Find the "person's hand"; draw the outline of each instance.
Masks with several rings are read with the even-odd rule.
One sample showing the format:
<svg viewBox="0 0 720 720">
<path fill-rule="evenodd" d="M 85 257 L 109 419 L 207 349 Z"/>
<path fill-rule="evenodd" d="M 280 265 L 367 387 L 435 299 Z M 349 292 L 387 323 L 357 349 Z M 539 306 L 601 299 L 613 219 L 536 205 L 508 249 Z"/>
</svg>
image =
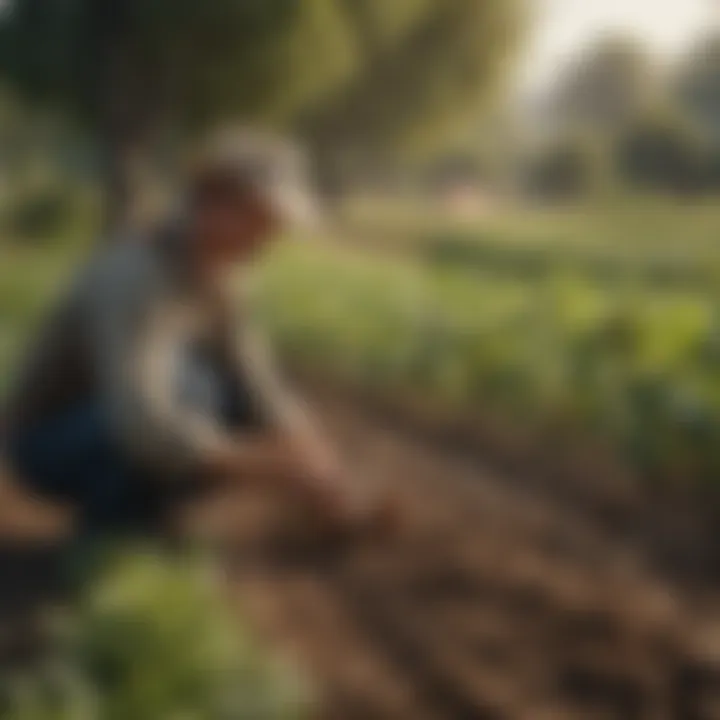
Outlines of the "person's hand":
<svg viewBox="0 0 720 720">
<path fill-rule="evenodd" d="M 308 473 L 311 509 L 314 510 L 314 518 L 319 530 L 344 537 L 370 537 L 381 539 L 394 535 L 401 524 L 400 504 L 396 496 L 388 492 L 370 491 L 359 477 L 353 477 L 344 465 L 334 456 L 322 449 L 316 454 L 304 453 L 304 465 Z"/>
<path fill-rule="evenodd" d="M 359 523 L 363 512 L 363 503 L 357 488 L 353 486 L 343 465 L 336 456 L 324 448 L 304 447 L 298 449 L 298 462 L 300 470 L 302 488 L 318 522 L 321 524 L 340 529 L 354 527 Z"/>
</svg>

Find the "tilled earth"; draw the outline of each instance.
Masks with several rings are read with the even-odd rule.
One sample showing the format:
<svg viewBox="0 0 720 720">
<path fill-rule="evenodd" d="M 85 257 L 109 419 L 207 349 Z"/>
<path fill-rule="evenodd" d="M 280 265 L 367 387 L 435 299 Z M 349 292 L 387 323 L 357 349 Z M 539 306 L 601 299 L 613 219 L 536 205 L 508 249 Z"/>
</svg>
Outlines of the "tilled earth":
<svg viewBox="0 0 720 720">
<path fill-rule="evenodd" d="M 231 595 L 270 642 L 289 655 L 316 685 L 324 718 L 342 720 L 416 720 L 610 718 L 720 720 L 720 614 L 711 550 L 679 536 L 676 529 L 660 527 L 639 505 L 637 528 L 595 512 L 591 501 L 578 504 L 518 475 L 494 469 L 472 448 L 465 451 L 379 413 L 339 399 L 323 400 L 326 421 L 352 459 L 357 475 L 373 486 L 392 488 L 398 493 L 405 520 L 398 536 L 338 548 L 316 543 L 288 527 L 287 514 L 247 496 L 204 507 L 191 518 L 197 532 L 212 530 L 224 538 L 222 554 Z M 8 551 L 2 564 L 2 607 L 21 603 L 19 562 Z"/>
</svg>

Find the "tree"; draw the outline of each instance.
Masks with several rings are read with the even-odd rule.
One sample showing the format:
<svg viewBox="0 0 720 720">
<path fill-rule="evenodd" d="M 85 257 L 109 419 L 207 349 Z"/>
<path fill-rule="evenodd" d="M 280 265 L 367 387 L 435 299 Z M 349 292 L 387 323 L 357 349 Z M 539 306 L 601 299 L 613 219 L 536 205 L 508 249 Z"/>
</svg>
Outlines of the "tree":
<svg viewBox="0 0 720 720">
<path fill-rule="evenodd" d="M 563 124 L 575 130 L 592 130 L 610 134 L 618 132 L 654 102 L 656 91 L 656 79 L 653 66 L 643 47 L 633 39 L 620 36 L 609 36 L 604 38 L 582 55 L 562 77 L 552 97 L 555 117 Z"/>
<path fill-rule="evenodd" d="M 716 32 L 703 38 L 684 60 L 677 74 L 676 83 L 676 93 L 678 101 L 709 136 L 713 138 L 716 144 L 720 144 L 720 33 Z"/>
<path fill-rule="evenodd" d="M 597 137 L 584 134 L 568 136 L 554 143 L 539 154 L 531 166 L 529 173 L 530 190 L 541 196 L 559 199 L 569 199 L 593 194 L 608 186 L 610 179 L 610 174 L 607 152 Z"/>
<path fill-rule="evenodd" d="M 256 2 L 241 0 L 11 0 L 0 28 L 0 70 L 29 97 L 64 108 L 105 142 L 105 177 L 114 218 L 124 217 L 133 193 L 133 174 L 138 158 L 148 159 L 160 138 L 181 137 L 219 120 L 241 115 L 244 119 L 294 130 L 319 156 L 322 168 L 333 168 L 336 156 L 385 152 L 389 148 L 413 146 L 442 137 L 460 117 L 472 115 L 502 75 L 508 51 L 513 47 L 519 25 L 519 0 L 268 0 Z"/>
<path fill-rule="evenodd" d="M 701 135 L 690 123 L 675 115 L 667 113 L 654 113 L 638 120 L 625 132 L 618 145 L 618 159 L 621 172 L 630 182 L 645 189 L 685 193 L 697 192 L 707 183 L 708 155 Z"/>
<path fill-rule="evenodd" d="M 304 125 L 315 146 L 329 148 L 346 145 L 342 138 L 351 138 L 350 146 L 358 153 L 389 154 L 421 148 L 430 149 L 457 128 L 458 120 L 474 120 L 489 92 L 497 88 L 507 69 L 508 54 L 516 46 L 520 1 L 444 0 L 440 2 L 406 0 L 390 3 L 385 0 L 342 0 L 355 31 L 361 56 L 361 70 L 327 102 L 314 106 L 304 119 Z M 396 12 L 396 20 L 391 22 L 387 19 Z M 387 32 L 389 27 L 396 27 L 394 33 Z"/>
</svg>

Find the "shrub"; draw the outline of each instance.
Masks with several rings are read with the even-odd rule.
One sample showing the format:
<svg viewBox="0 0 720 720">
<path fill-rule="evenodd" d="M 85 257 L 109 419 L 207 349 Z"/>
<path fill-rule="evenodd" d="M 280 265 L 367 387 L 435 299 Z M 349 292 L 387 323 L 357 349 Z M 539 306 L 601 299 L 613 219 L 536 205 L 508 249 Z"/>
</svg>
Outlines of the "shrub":
<svg viewBox="0 0 720 720">
<path fill-rule="evenodd" d="M 284 669 L 268 659 L 245 629 L 239 627 L 218 597 L 202 566 L 185 566 L 149 553 L 123 558 L 93 584 L 58 630 L 55 654 L 45 669 L 12 685 L 8 712 L 1 716 L 8 720 L 281 720 L 300 717 L 303 702 L 299 683 Z"/>
<path fill-rule="evenodd" d="M 536 194 L 546 198 L 567 199 L 591 195 L 606 188 L 609 181 L 609 164 L 603 147 L 592 137 L 582 135 L 564 139 L 542 152 L 532 165 L 529 174 L 530 189 Z"/>
<path fill-rule="evenodd" d="M 631 183 L 643 189 L 685 193 L 701 191 L 706 182 L 708 171 L 707 152 L 701 137 L 691 125 L 677 118 L 660 114 L 643 117 L 630 127 L 618 143 L 618 163 L 621 174 Z"/>
<path fill-rule="evenodd" d="M 71 191 L 58 187 L 52 186 L 22 194 L 13 200 L 5 212 L 3 220 L 5 231 L 10 237 L 18 240 L 38 242 L 51 238 L 63 232 L 71 222 L 78 211 L 78 201 Z"/>
</svg>

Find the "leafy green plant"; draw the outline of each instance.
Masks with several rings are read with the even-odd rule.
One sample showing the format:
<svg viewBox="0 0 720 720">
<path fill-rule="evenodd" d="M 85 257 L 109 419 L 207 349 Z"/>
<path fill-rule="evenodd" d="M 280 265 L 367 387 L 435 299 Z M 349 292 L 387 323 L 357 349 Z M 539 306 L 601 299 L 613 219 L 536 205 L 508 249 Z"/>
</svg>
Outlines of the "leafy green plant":
<svg viewBox="0 0 720 720">
<path fill-rule="evenodd" d="M 563 266 L 534 283 L 489 270 L 480 275 L 419 263 L 393 261 L 309 246 L 288 248 L 268 264 L 258 296 L 258 311 L 286 357 L 386 393 L 413 394 L 484 416 L 497 412 L 517 423 L 520 432 L 527 424 L 538 430 L 562 426 L 603 441 L 641 470 L 662 477 L 700 482 L 716 480 L 720 471 L 720 365 L 717 361 L 718 309 L 714 293 L 664 289 L 631 282 L 624 285 L 598 283 Z"/>
<path fill-rule="evenodd" d="M 218 594 L 204 564 L 183 564 L 152 553 L 135 553 L 110 562 L 110 566 L 90 587 L 58 628 L 55 654 L 44 670 L 11 686 L 9 710 L 2 717 L 11 720 L 283 720 L 300 718 L 306 701 L 301 685 L 289 670 L 270 660 L 245 627 L 238 624 Z"/>
</svg>

